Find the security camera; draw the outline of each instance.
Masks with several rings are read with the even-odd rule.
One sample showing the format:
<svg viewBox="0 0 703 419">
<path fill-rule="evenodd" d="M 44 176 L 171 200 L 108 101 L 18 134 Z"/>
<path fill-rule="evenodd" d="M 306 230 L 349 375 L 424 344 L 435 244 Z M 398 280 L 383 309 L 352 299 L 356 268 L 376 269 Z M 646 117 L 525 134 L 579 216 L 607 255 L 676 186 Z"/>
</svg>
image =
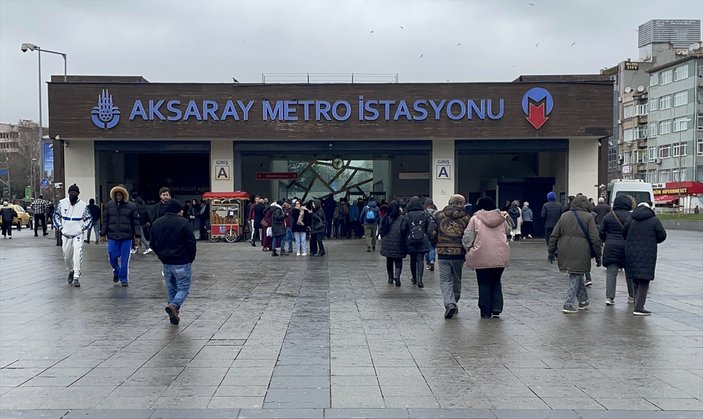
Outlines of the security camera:
<svg viewBox="0 0 703 419">
<path fill-rule="evenodd" d="M 22 52 L 26 52 L 30 49 L 25 45 L 23 44 L 21 47 Z"/>
</svg>

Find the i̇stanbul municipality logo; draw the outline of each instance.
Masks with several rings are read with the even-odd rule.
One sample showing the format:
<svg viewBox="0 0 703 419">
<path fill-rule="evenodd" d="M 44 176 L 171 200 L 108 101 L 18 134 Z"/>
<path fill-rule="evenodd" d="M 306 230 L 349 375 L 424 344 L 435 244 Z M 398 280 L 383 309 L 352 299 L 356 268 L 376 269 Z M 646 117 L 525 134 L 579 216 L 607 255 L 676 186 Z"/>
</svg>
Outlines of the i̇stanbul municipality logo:
<svg viewBox="0 0 703 419">
<path fill-rule="evenodd" d="M 110 95 L 107 89 L 104 89 L 98 97 L 98 101 L 97 105 L 93 107 L 91 114 L 93 123 L 99 128 L 104 129 L 110 129 L 116 126 L 120 119 L 120 112 L 118 108 L 113 105 L 112 95 Z"/>
</svg>

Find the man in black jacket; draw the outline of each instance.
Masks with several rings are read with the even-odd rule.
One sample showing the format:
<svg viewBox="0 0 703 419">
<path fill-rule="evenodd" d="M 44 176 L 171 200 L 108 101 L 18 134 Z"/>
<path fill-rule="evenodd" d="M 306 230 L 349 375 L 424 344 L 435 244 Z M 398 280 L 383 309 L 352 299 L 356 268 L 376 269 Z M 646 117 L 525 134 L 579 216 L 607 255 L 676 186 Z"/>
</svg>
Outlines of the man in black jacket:
<svg viewBox="0 0 703 419">
<path fill-rule="evenodd" d="M 99 207 L 95 203 L 95 199 L 91 198 L 87 207 L 91 215 L 91 218 L 93 223 L 92 228 L 95 232 L 95 244 L 99 244 L 99 232 L 100 228 L 101 212 Z M 86 231 L 86 240 L 83 241 L 89 244 L 91 240 L 91 228 Z"/>
<path fill-rule="evenodd" d="M 113 280 L 115 284 L 119 281 L 124 288 L 128 286 L 129 259 L 133 239 L 136 246 L 140 246 L 141 238 L 141 229 L 137 207 L 133 202 L 127 201 L 128 193 L 125 187 L 120 184 L 111 189 L 110 194 L 111 200 L 107 203 L 103 218 L 103 224 L 100 232 L 101 242 L 108 242 L 108 255 L 113 271 Z"/>
<path fill-rule="evenodd" d="M 545 238 L 548 245 L 550 238 L 556 224 L 564 211 L 562 205 L 556 201 L 556 194 L 550 191 L 547 195 L 548 202 L 542 206 L 541 215 L 545 231 Z"/>
<path fill-rule="evenodd" d="M 190 290 L 192 273 L 191 267 L 196 255 L 196 240 L 188 221 L 182 217 L 182 205 L 176 200 L 170 199 L 165 206 L 166 213 L 152 224 L 151 239 L 151 247 L 163 264 L 163 272 L 168 288 L 168 303 L 165 309 L 172 324 L 178 325 L 180 320 L 179 315 L 180 310 Z"/>
</svg>

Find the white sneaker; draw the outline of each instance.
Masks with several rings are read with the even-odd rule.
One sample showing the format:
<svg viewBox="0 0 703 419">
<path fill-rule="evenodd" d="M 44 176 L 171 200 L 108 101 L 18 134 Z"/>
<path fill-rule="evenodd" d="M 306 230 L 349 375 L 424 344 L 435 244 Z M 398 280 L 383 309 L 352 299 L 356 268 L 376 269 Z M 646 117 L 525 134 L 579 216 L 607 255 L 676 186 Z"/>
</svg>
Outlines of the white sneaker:
<svg viewBox="0 0 703 419">
<path fill-rule="evenodd" d="M 130 254 L 134 254 L 138 251 L 137 250 L 136 248 L 132 248 L 131 250 L 130 248 Z"/>
<path fill-rule="evenodd" d="M 605 302 L 605 305 L 610 306 L 614 305 L 615 303 L 613 299 L 609 298 L 607 298 Z"/>
<path fill-rule="evenodd" d="M 634 298 L 630 297 L 628 297 L 628 304 L 634 304 Z"/>
<path fill-rule="evenodd" d="M 296 256 L 301 256 L 301 254 L 302 253 L 298 252 L 297 251 Z"/>
<path fill-rule="evenodd" d="M 302 256 L 307 256 L 307 252 L 306 254 L 305 252 L 300 255 Z"/>
<path fill-rule="evenodd" d="M 151 253 L 153 250 L 151 248 L 147 248 L 143 253 L 145 255 Z"/>
</svg>

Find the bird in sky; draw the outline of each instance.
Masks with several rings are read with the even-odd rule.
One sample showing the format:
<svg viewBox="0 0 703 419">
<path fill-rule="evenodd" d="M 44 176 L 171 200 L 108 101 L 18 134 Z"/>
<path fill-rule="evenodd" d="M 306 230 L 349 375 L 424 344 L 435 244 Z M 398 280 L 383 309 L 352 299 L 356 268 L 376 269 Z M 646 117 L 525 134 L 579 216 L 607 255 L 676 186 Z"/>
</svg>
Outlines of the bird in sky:
<svg viewBox="0 0 703 419">
<path fill-rule="evenodd" d="M 461 43 L 457 43 L 456 46 L 460 46 L 463 44 Z"/>
<path fill-rule="evenodd" d="M 401 24 L 400 28 L 403 30 L 404 30 L 404 28 Z"/>
<path fill-rule="evenodd" d="M 421 58 L 419 59 L 423 58 L 424 54 L 420 54 L 419 58 Z"/>
<path fill-rule="evenodd" d="M 570 45 L 573 47 L 576 43 L 577 42 L 574 42 Z"/>
<path fill-rule="evenodd" d="M 232 77 L 233 82 L 235 83 L 239 83 L 239 81 L 234 77 Z"/>
<path fill-rule="evenodd" d="M 370 33 L 374 33 L 374 30 L 371 30 Z"/>
<path fill-rule="evenodd" d="M 529 4 L 529 5 L 534 7 L 535 5 L 535 4 L 531 2 L 527 4 Z"/>
<path fill-rule="evenodd" d="M 539 41 L 536 45 L 536 47 L 539 47 Z"/>
</svg>

